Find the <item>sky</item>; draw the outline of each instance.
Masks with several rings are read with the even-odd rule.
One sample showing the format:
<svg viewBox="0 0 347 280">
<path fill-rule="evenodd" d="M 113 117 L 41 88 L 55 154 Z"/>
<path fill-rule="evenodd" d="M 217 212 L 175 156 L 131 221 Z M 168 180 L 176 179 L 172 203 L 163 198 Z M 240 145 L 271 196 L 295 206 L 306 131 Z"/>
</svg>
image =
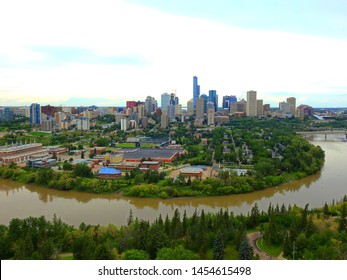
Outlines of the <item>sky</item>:
<svg viewBox="0 0 347 280">
<path fill-rule="evenodd" d="M 215 89 L 221 101 L 223 95 L 236 95 L 238 99 L 246 98 L 246 91 L 257 90 L 257 98 L 274 106 L 292 96 L 297 97 L 297 104 L 307 104 L 313 107 L 347 107 L 347 0 L 293 0 L 289 1 L 263 0 L 177 0 L 173 1 L 153 0 L 5 0 L 0 2 L 0 105 L 27 105 L 34 103 L 69 106 L 73 105 L 124 106 L 127 100 L 144 101 L 147 96 L 152 96 L 160 102 L 161 93 L 175 91 L 183 106 L 193 97 L 193 76 L 197 76 L 202 94 Z"/>
</svg>

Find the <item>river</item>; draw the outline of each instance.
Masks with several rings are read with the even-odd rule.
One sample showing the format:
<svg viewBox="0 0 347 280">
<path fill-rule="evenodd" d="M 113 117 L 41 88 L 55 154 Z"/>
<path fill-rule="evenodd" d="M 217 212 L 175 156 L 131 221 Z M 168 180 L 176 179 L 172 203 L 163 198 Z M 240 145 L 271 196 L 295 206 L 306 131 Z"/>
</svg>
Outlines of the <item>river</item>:
<svg viewBox="0 0 347 280">
<path fill-rule="evenodd" d="M 346 170 L 347 162 L 347 142 L 342 141 L 340 136 L 329 136 L 325 142 L 324 135 L 316 135 L 310 141 L 314 144 L 322 147 L 326 156 L 325 163 L 320 173 L 292 182 L 277 187 L 251 193 L 218 197 L 161 199 L 135 198 L 130 198 L 117 195 L 100 195 L 77 192 L 64 192 L 31 185 L 27 185 L 7 180 L 0 180 L 0 224 L 8 224 L 12 218 L 25 218 L 31 216 L 39 216 L 43 215 L 50 220 L 54 214 L 68 224 L 77 226 L 81 223 L 106 225 L 110 223 L 118 225 L 126 224 L 127 218 L 131 209 L 136 218 L 153 221 L 161 213 L 163 217 L 167 214 L 171 216 L 177 207 L 182 214 L 186 210 L 188 215 L 192 215 L 195 211 L 216 212 L 223 208 L 238 214 L 247 214 L 256 202 L 260 209 L 266 211 L 270 203 L 274 205 L 279 204 L 305 206 L 308 202 L 310 208 L 323 206 L 325 202 L 330 202 L 334 199 L 341 199 L 347 192 L 347 174 Z"/>
</svg>

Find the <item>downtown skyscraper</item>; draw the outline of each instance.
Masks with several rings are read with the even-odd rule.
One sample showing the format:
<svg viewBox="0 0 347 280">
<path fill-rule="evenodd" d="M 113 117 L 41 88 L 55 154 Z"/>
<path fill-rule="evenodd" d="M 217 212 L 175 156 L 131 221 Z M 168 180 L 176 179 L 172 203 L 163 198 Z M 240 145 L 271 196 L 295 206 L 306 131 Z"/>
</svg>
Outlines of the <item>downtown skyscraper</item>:
<svg viewBox="0 0 347 280">
<path fill-rule="evenodd" d="M 214 109 L 216 113 L 218 110 L 218 96 L 216 90 L 209 90 L 209 92 L 208 101 L 212 102 L 214 105 Z"/>
<path fill-rule="evenodd" d="M 252 90 L 251 91 L 247 91 L 247 98 L 246 111 L 246 115 L 250 117 L 254 117 L 257 116 L 257 92 Z"/>
<path fill-rule="evenodd" d="M 198 79 L 195 75 L 193 78 L 193 106 L 195 110 L 196 108 L 197 99 L 199 98 L 200 94 L 200 85 L 198 85 Z"/>
<path fill-rule="evenodd" d="M 167 93 L 163 93 L 161 96 L 161 110 L 164 111 L 164 110 L 167 111 L 167 106 L 169 105 L 170 101 L 170 97 L 171 95 L 166 92 Z"/>
<path fill-rule="evenodd" d="M 237 97 L 233 95 L 230 96 L 226 95 L 228 96 L 223 96 L 222 108 L 230 109 L 230 107 L 232 103 L 236 103 L 237 101 Z"/>
<path fill-rule="evenodd" d="M 30 121 L 31 125 L 40 125 L 41 123 L 41 109 L 40 104 L 34 103 L 33 102 L 30 106 Z"/>
</svg>

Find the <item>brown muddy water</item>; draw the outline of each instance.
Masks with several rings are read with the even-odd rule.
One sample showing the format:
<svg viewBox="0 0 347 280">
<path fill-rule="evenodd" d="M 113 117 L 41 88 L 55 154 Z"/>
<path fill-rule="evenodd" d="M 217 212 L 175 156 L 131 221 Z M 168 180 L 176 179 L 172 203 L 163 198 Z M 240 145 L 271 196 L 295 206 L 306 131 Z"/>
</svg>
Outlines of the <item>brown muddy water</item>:
<svg viewBox="0 0 347 280">
<path fill-rule="evenodd" d="M 326 156 L 325 164 L 321 172 L 298 181 L 292 182 L 273 188 L 246 194 L 224 196 L 220 197 L 160 199 L 138 198 L 123 197 L 119 195 L 100 195 L 77 192 L 64 192 L 31 185 L 25 185 L 7 180 L 0 180 L 0 224 L 8 224 L 12 218 L 25 218 L 31 216 L 39 216 L 43 215 L 50 220 L 54 214 L 68 224 L 77 226 L 81 223 L 106 225 L 110 223 L 118 225 L 125 225 L 130 209 L 138 219 L 153 221 L 161 213 L 163 217 L 167 214 L 171 216 L 177 207 L 183 215 L 185 209 L 188 215 L 192 215 L 194 211 L 217 212 L 222 208 L 228 209 L 236 214 L 247 214 L 256 202 L 261 210 L 266 211 L 270 203 L 274 205 L 279 204 L 304 206 L 309 203 L 310 208 L 323 206 L 324 202 L 330 202 L 334 199 L 341 199 L 347 192 L 347 142 L 343 142 L 340 136 L 330 139 L 324 140 L 324 135 L 317 135 L 311 140 L 314 145 L 320 145 L 325 152 Z"/>
</svg>

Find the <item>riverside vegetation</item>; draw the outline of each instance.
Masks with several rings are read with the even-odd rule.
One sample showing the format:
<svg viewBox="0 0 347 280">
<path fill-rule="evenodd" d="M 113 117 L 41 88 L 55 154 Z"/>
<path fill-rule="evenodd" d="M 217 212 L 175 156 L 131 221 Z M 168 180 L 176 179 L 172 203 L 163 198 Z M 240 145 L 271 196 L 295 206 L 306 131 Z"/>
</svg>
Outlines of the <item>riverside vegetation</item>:
<svg viewBox="0 0 347 280">
<path fill-rule="evenodd" d="M 0 259 L 60 259 L 64 258 L 77 259 L 98 259 L 139 260 L 154 259 L 163 260 L 190 259 L 258 259 L 260 256 L 255 255 L 247 239 L 247 232 L 260 230 L 263 234 L 262 242 L 269 250 L 273 247 L 280 250 L 286 259 L 308 259 L 329 260 L 347 259 L 347 196 L 337 203 L 325 204 L 322 209 L 308 209 L 308 204 L 304 209 L 294 206 L 277 206 L 270 205 L 267 212 L 260 212 L 256 203 L 248 215 L 235 215 L 221 209 L 218 213 L 195 212 L 191 217 L 181 213 L 176 209 L 172 218 L 159 216 L 151 223 L 133 217 L 132 212 L 129 213 L 127 225 L 119 227 L 111 224 L 105 226 L 80 224 L 78 228 L 68 225 L 55 216 L 50 222 L 43 217 L 31 217 L 24 219 L 12 219 L 8 226 L 0 224 Z"/>
<path fill-rule="evenodd" d="M 173 131 L 172 138 L 183 145 L 187 152 L 185 156 L 179 157 L 170 165 L 165 167 L 173 168 L 182 164 L 198 164 L 211 165 L 217 162 L 224 167 L 216 177 L 210 177 L 203 180 L 187 178 L 179 174 L 175 179 L 168 177 L 166 172 L 150 171 L 144 173 L 136 169 L 126 173 L 124 177 L 113 179 L 97 179 L 88 166 L 79 163 L 74 169 L 69 162 L 64 162 L 61 167 L 62 171 L 56 172 L 49 168 L 34 169 L 28 168 L 19 168 L 14 164 L 0 167 L 0 178 L 10 179 L 25 183 L 30 183 L 66 191 L 71 190 L 83 191 L 95 193 L 112 193 L 119 192 L 127 196 L 152 197 L 167 198 L 185 196 L 211 196 L 233 194 L 250 192 L 278 185 L 292 180 L 299 179 L 318 172 L 324 164 L 324 151 L 318 146 L 311 144 L 301 137 L 295 134 L 294 130 L 298 127 L 296 121 L 256 120 L 249 119 L 234 121 L 232 126 L 215 128 L 214 130 L 198 130 L 180 125 Z M 247 168 L 247 173 L 241 177 L 231 170 L 235 168 Z M 206 144 L 201 145 L 201 137 L 208 140 Z"/>
</svg>

